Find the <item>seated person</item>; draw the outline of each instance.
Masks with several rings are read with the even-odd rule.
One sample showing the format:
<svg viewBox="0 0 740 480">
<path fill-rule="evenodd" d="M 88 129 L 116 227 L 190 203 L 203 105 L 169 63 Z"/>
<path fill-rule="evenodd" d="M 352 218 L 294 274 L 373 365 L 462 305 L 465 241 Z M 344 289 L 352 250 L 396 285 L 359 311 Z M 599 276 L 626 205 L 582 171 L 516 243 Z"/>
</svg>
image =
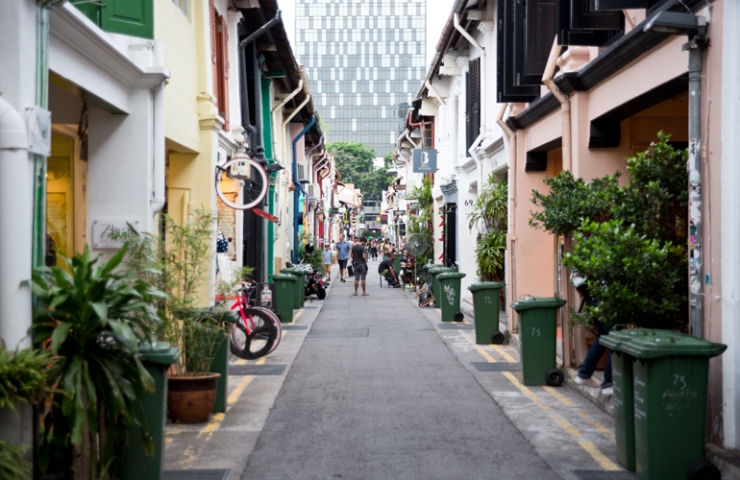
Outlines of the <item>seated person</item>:
<svg viewBox="0 0 740 480">
<path fill-rule="evenodd" d="M 413 267 L 415 259 L 413 256 L 410 256 L 408 250 L 403 250 L 402 257 L 400 260 L 401 272 L 401 279 L 403 284 L 409 284 L 413 283 Z"/>
<path fill-rule="evenodd" d="M 395 271 L 393 265 L 395 257 L 395 254 L 391 254 L 383 259 L 378 268 L 378 273 L 384 276 L 390 287 L 399 288 L 402 286 L 398 283 L 398 279 Z"/>
</svg>

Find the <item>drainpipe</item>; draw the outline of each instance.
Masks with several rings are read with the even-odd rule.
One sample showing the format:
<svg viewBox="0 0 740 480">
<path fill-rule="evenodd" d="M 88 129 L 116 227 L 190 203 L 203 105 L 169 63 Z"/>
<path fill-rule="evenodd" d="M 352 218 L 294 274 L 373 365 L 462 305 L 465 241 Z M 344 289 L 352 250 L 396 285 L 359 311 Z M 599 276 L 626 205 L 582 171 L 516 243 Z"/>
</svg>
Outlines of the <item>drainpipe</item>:
<svg viewBox="0 0 740 480">
<path fill-rule="evenodd" d="M 483 176 L 483 166 L 481 160 L 475 151 L 482 143 L 486 129 L 485 113 L 481 110 L 481 123 L 478 137 L 476 139 L 468 150 L 477 165 L 478 173 L 478 184 L 480 189 L 482 189 L 484 181 Z M 453 24 L 455 29 L 472 45 L 481 52 L 481 56 L 484 60 L 481 71 L 484 71 L 486 53 L 484 48 L 463 28 L 459 22 L 460 15 L 456 12 L 453 17 Z M 481 106 L 485 105 L 482 101 Z M 481 89 L 481 93 L 485 90 Z"/>
<path fill-rule="evenodd" d="M 285 119 L 283 123 L 283 127 L 287 126 L 294 117 L 299 113 L 301 109 L 306 106 L 311 99 L 311 95 L 309 93 L 304 100 L 298 106 L 289 116 L 287 119 Z"/>
<path fill-rule="evenodd" d="M 429 91 L 430 92 L 431 92 L 434 98 L 435 98 L 445 107 L 446 103 L 441 97 L 433 86 L 430 80 L 425 80 L 425 85 Z"/>
<path fill-rule="evenodd" d="M 704 44 L 700 44 L 693 38 L 688 44 L 689 60 L 689 155 L 688 163 L 689 173 L 689 277 L 690 333 L 698 338 L 703 338 L 703 292 L 704 278 L 702 252 L 702 235 L 703 223 L 702 219 L 701 136 L 701 83 L 703 52 Z"/>
<path fill-rule="evenodd" d="M 282 21 L 281 15 L 281 10 L 278 10 L 275 17 L 262 26 L 239 43 L 239 47 L 242 48 L 269 31 L 272 27 L 276 25 Z"/>
<path fill-rule="evenodd" d="M 298 217 L 299 195 L 305 192 L 297 178 L 297 142 L 316 124 L 316 117 L 314 116 L 311 120 L 297 136 L 292 140 L 292 171 L 293 183 L 295 187 L 294 193 L 293 210 L 294 217 L 293 220 L 293 262 L 297 264 L 298 225 Z M 301 107 L 294 112 L 295 113 L 303 107 Z"/>
<path fill-rule="evenodd" d="M 0 96 L 0 232 L 5 232 L 0 238 L 0 337 L 10 350 L 31 346 L 28 330 L 31 326 L 32 313 L 31 290 L 28 282 L 32 269 L 33 247 L 27 235 L 33 231 L 34 211 L 34 192 L 32 187 L 34 180 L 34 161 L 29 160 L 28 148 L 29 144 L 24 119 L 8 102 Z"/>
<path fill-rule="evenodd" d="M 561 106 L 562 140 L 562 146 L 563 168 L 566 170 L 572 170 L 571 137 L 571 115 L 570 104 L 568 96 L 561 91 L 558 86 L 554 83 L 553 78 L 556 62 L 560 54 L 561 48 L 557 43 L 555 38 L 542 79 L 542 82 L 559 102 Z"/>
<path fill-rule="evenodd" d="M 516 140 L 516 133 L 510 129 L 503 119 L 509 104 L 503 104 L 499 112 L 496 122 L 506 135 L 508 142 L 509 164 L 509 189 L 508 230 L 509 236 L 507 249 L 509 253 L 507 257 L 509 263 L 506 267 L 506 271 L 509 276 L 507 283 L 509 286 L 506 293 L 508 294 L 507 304 L 510 304 L 516 297 L 516 284 L 515 269 L 511 264 L 512 254 L 516 253 L 516 218 L 514 214 L 516 206 L 517 179 L 516 156 L 517 149 Z M 518 332 L 518 324 L 516 315 L 512 315 L 509 310 L 510 326 L 512 333 Z"/>
<path fill-rule="evenodd" d="M 298 94 L 303 88 L 303 79 L 300 79 L 299 82 L 298 87 L 293 91 L 281 102 L 273 108 L 272 108 L 271 112 L 273 113 L 284 106 Z"/>
<path fill-rule="evenodd" d="M 153 151 L 152 196 L 151 202 L 153 211 L 151 213 L 156 214 L 160 212 L 164 206 L 166 201 L 165 194 L 166 159 L 165 146 L 165 132 L 164 130 L 165 118 L 164 82 L 161 83 L 153 88 Z M 154 44 L 154 53 L 158 64 L 163 65 L 163 43 L 157 40 Z"/>
</svg>

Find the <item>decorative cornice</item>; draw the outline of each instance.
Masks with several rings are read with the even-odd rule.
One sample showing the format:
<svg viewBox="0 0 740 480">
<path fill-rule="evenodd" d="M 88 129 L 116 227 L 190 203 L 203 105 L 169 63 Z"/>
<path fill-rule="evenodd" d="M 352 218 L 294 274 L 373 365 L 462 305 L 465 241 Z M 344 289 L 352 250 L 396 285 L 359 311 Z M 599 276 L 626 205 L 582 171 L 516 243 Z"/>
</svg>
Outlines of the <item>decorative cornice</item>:
<svg viewBox="0 0 740 480">
<path fill-rule="evenodd" d="M 127 53 L 119 48 L 108 35 L 93 23 L 71 4 L 65 4 L 51 10 L 49 22 L 50 35 L 53 39 L 64 43 L 102 70 L 108 73 L 124 85 L 131 88 L 149 88 L 158 85 L 170 76 L 168 71 L 162 66 L 141 67 L 129 57 Z"/>
<path fill-rule="evenodd" d="M 495 31 L 494 30 L 494 22 L 488 21 L 482 21 L 477 24 L 477 29 L 484 34 Z"/>
<path fill-rule="evenodd" d="M 223 118 L 217 115 L 208 115 L 202 116 L 199 120 L 200 130 L 210 130 L 216 132 L 221 130 L 225 122 Z"/>
<path fill-rule="evenodd" d="M 470 60 L 468 56 L 458 56 L 455 60 L 455 62 L 461 71 L 462 72 L 467 72 L 469 64 L 469 60 Z"/>
</svg>

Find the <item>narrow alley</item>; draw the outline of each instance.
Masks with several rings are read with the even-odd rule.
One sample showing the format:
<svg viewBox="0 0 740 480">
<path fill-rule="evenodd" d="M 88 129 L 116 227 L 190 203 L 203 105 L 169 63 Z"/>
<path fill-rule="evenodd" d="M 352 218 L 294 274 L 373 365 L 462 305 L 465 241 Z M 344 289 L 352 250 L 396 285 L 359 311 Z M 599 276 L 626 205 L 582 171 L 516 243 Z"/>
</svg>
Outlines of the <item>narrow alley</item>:
<svg viewBox="0 0 740 480">
<path fill-rule="evenodd" d="M 225 415 L 215 415 L 208 425 L 168 425 L 165 469 L 182 474 L 184 469 L 215 475 L 201 478 L 256 479 L 424 479 L 447 478 L 554 479 L 635 478 L 616 465 L 612 418 L 568 388 L 525 387 L 518 381 L 518 354 L 512 346 L 475 346 L 469 319 L 459 324 L 441 324 L 436 308 L 419 308 L 411 292 L 379 287 L 372 263 L 368 279 L 368 297 L 352 297 L 353 283 L 334 283 L 326 300 L 307 303 L 293 325 L 287 326 L 284 340 L 274 354 L 258 361 L 231 360 L 229 409 Z"/>
</svg>

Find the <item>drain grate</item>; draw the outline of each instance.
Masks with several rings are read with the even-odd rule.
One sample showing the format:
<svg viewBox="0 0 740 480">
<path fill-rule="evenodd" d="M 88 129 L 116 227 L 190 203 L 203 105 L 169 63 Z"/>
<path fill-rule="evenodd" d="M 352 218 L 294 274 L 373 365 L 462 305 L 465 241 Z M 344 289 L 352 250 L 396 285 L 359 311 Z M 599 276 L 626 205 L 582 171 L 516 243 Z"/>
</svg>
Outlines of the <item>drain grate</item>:
<svg viewBox="0 0 740 480">
<path fill-rule="evenodd" d="M 317 309 L 320 307 L 316 306 L 305 306 L 302 308 L 307 309 Z"/>
<path fill-rule="evenodd" d="M 616 472 L 612 471 L 586 470 L 574 470 L 573 472 L 579 480 L 637 480 L 637 477 L 633 474 L 629 472 L 619 471 Z"/>
<path fill-rule="evenodd" d="M 481 372 L 517 372 L 522 370 L 521 363 L 498 363 L 476 362 L 470 362 L 473 367 L 477 370 Z"/>
<path fill-rule="evenodd" d="M 305 330 L 309 327 L 306 325 L 281 325 L 282 330 L 294 330 L 292 331 L 299 330 Z"/>
<path fill-rule="evenodd" d="M 287 364 L 272 364 L 270 365 L 229 365 L 229 375 L 249 375 L 272 376 L 278 376 L 283 375 L 287 367 Z"/>
<path fill-rule="evenodd" d="M 439 323 L 438 326 L 441 329 L 450 330 L 454 329 L 455 330 L 474 330 L 475 326 L 473 324 L 455 323 Z"/>
<path fill-rule="evenodd" d="M 225 480 L 230 470 L 226 469 L 227 470 L 165 470 L 163 473 L 163 480 Z"/>
<path fill-rule="evenodd" d="M 306 336 L 309 338 L 360 338 L 369 336 L 369 329 L 365 328 L 363 329 L 353 329 L 331 330 L 313 330 Z"/>
</svg>

